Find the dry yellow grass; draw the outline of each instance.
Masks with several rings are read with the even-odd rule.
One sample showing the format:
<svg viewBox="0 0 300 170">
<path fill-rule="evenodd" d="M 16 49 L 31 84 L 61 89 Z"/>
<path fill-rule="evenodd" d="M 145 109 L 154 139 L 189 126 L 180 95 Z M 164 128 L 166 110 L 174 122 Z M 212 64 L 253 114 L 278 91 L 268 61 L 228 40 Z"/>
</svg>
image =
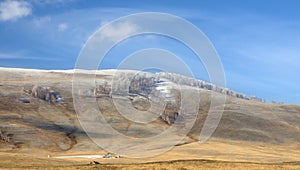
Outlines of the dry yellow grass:
<svg viewBox="0 0 300 170">
<path fill-rule="evenodd" d="M 225 109 L 221 122 L 210 140 L 203 144 L 197 142 L 209 105 L 209 92 L 205 91 L 201 92 L 201 100 L 199 114 L 195 125 L 181 145 L 176 146 L 171 150 L 161 155 L 145 159 L 130 159 L 126 158 L 116 159 L 96 159 L 104 165 L 87 165 L 92 160 L 86 159 L 63 159 L 47 158 L 47 155 L 71 155 L 104 154 L 108 152 L 100 148 L 89 139 L 77 121 L 72 102 L 71 91 L 71 84 L 72 76 L 61 73 L 21 73 L 8 72 L 1 70 L 0 75 L 0 128 L 13 134 L 13 144 L 0 142 L 0 169 L 46 169 L 165 169 L 300 169 L 300 163 L 282 163 L 300 161 L 300 107 L 292 105 L 276 105 L 253 102 L 229 97 L 226 102 Z M 131 123 L 118 115 L 109 98 L 102 97 L 97 101 L 105 115 L 113 120 L 112 126 L 125 134 L 132 134 L 131 130 L 137 131 L 141 134 L 148 136 L 159 133 L 169 127 L 162 120 L 155 121 L 152 127 L 146 126 L 139 129 Z M 29 89 L 36 84 L 44 84 L 50 86 L 54 89 L 59 90 L 66 101 L 65 105 L 51 104 L 33 99 L 31 103 L 23 103 L 18 100 L 28 96 L 22 89 Z M 106 78 L 98 75 L 99 79 Z M 86 80 L 83 75 L 82 81 Z"/>
<path fill-rule="evenodd" d="M 300 163 L 296 162 L 297 163 L 284 163 L 270 164 L 239 162 L 223 162 L 219 161 L 197 160 L 192 160 L 188 161 L 179 161 L 157 162 L 152 163 L 134 164 L 107 164 L 89 165 L 85 164 L 71 165 L 54 165 L 41 164 L 37 166 L 21 166 L 10 168 L 12 167 L 3 167 L 3 169 L 21 169 L 40 170 L 44 169 L 55 170 L 72 170 L 76 169 L 85 170 L 104 169 L 115 170 L 129 170 L 127 169 L 134 170 L 217 170 L 215 169 L 222 170 L 246 170 L 250 169 L 261 170 L 295 170 L 300 169 Z"/>
</svg>

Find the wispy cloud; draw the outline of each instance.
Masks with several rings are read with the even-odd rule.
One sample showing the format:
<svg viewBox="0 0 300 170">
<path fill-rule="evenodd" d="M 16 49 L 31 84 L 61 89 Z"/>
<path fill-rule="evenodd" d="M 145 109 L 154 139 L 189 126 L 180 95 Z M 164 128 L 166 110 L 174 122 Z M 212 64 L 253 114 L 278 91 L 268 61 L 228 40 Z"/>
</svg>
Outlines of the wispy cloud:
<svg viewBox="0 0 300 170">
<path fill-rule="evenodd" d="M 109 25 L 105 26 L 101 35 L 101 38 L 112 41 L 116 41 L 123 37 L 125 37 L 129 35 L 138 31 L 138 26 L 134 24 L 127 22 L 122 22 L 124 23 L 120 23 L 113 25 Z"/>
<path fill-rule="evenodd" d="M 10 53 L 0 53 L 0 60 L 3 59 L 9 60 L 10 59 L 20 59 L 25 60 L 23 59 L 28 60 L 41 60 L 52 61 L 56 61 L 60 60 L 60 59 L 52 57 L 44 57 L 38 56 L 40 57 L 31 56 L 27 56 L 22 54 Z"/>
<path fill-rule="evenodd" d="M 24 1 L 8 0 L 5 1 L 0 3 L 0 19 L 1 21 L 5 21 L 16 20 L 20 18 L 25 17 L 31 14 L 32 12 L 31 6 L 28 2 Z"/>
<path fill-rule="evenodd" d="M 44 5 L 55 4 L 62 4 L 72 2 L 76 0 L 35 0 L 34 3 L 37 4 L 43 5 L 46 4 Z"/>
<path fill-rule="evenodd" d="M 58 31 L 62 32 L 66 30 L 68 28 L 68 24 L 66 23 L 60 23 L 58 26 Z"/>
</svg>

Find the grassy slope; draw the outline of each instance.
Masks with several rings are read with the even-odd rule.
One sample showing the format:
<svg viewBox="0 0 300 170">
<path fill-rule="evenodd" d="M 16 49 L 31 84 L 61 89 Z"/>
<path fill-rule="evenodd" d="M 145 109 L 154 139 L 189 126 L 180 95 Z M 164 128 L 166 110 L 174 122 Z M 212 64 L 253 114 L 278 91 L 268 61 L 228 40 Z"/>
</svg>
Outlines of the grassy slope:
<svg viewBox="0 0 300 170">
<path fill-rule="evenodd" d="M 9 167 L 14 157 L 22 155 L 20 161 L 28 159 L 29 156 L 34 156 L 37 164 L 46 165 L 55 164 L 60 165 L 85 164 L 86 160 L 79 160 L 65 161 L 53 159 L 46 159 L 38 160 L 37 157 L 46 158 L 48 154 L 52 155 L 85 154 L 102 154 L 106 152 L 99 148 L 87 137 L 76 119 L 76 115 L 72 106 L 71 89 L 71 85 L 72 75 L 59 73 L 19 72 L 19 73 L 1 70 L 0 73 L 0 129 L 14 134 L 13 143 L 11 144 L 0 142 L 0 166 Z M 186 159 L 202 159 L 251 162 L 281 162 L 296 161 L 300 159 L 300 135 L 299 131 L 300 123 L 300 107 L 292 105 L 280 105 L 266 104 L 231 98 L 227 98 L 225 109 L 222 119 L 218 127 L 211 140 L 204 144 L 200 144 L 195 141 L 198 137 L 209 107 L 210 100 L 209 99 L 210 93 L 202 90 L 200 108 L 198 118 L 194 127 L 185 140 L 186 144 L 177 146 L 170 151 L 164 154 L 147 160 L 149 162 L 154 162 L 160 160 L 164 161 Z M 51 104 L 32 98 L 22 90 L 30 89 L 35 84 L 44 84 L 50 86 L 54 89 L 60 91 L 67 101 L 66 105 Z M 106 98 L 102 98 L 99 102 L 100 106 L 104 109 L 107 116 L 120 120 L 112 125 L 117 129 L 128 135 L 132 134 L 131 130 L 137 131 L 137 128 L 127 121 L 123 121 L 112 107 L 110 99 Z M 158 120 L 153 126 L 160 127 L 155 130 L 149 127 L 139 129 L 141 134 L 147 134 L 151 135 L 156 134 L 168 128 L 163 122 Z M 191 164 L 196 167 L 204 162 L 196 162 L 162 163 L 158 166 L 170 168 L 176 165 L 187 166 Z M 103 160 L 103 163 L 134 163 L 145 162 L 142 160 L 121 159 L 117 160 Z M 220 164 L 222 167 L 239 165 L 239 163 L 225 163 L 219 162 L 214 165 L 208 162 L 207 166 L 216 166 Z M 24 104 L 19 100 L 23 98 L 30 98 L 31 103 Z M 146 164 L 146 169 L 151 168 L 152 164 Z M 106 76 L 98 76 L 99 80 Z M 25 165 L 21 164 L 19 166 L 26 166 L 26 160 Z M 83 75 L 82 82 L 85 79 Z M 242 166 L 249 166 L 245 164 Z"/>
</svg>

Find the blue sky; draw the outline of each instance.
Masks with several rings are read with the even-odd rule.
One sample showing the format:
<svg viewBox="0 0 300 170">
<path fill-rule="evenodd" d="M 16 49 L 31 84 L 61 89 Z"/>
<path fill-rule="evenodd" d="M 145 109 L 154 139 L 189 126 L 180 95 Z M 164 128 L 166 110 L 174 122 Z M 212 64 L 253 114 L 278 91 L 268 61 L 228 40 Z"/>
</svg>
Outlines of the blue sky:
<svg viewBox="0 0 300 170">
<path fill-rule="evenodd" d="M 195 25 L 204 32 L 214 45 L 223 64 L 228 87 L 236 91 L 249 95 L 256 95 L 269 101 L 273 100 L 287 103 L 300 104 L 300 92 L 299 88 L 300 80 L 299 74 L 300 70 L 300 3 L 296 0 L 277 1 L 269 0 L 237 1 L 229 0 L 192 1 L 160 0 L 145 1 L 133 0 L 101 0 L 97 1 L 87 0 L 33 0 L 29 1 L 21 0 L 0 0 L 0 67 L 14 67 L 48 69 L 73 69 L 80 51 L 90 35 L 106 23 L 125 15 L 141 12 L 160 12 L 169 13 L 184 18 Z M 120 44 L 107 55 L 100 68 L 114 68 L 127 55 L 137 50 L 153 47 L 167 49 L 182 57 L 182 59 L 190 65 L 198 78 L 208 80 L 207 76 L 200 62 L 196 62 L 192 53 L 182 47 L 173 40 L 162 37 L 141 37 L 133 37 L 129 42 Z M 137 44 L 132 46 L 132 42 Z"/>
</svg>

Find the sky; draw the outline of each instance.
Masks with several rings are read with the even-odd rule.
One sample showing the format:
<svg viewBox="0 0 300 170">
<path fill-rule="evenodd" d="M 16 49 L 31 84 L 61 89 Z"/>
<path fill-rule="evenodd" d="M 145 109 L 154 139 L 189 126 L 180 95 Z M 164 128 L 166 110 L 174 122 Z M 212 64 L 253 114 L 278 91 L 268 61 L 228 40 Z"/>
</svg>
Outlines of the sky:
<svg viewBox="0 0 300 170">
<path fill-rule="evenodd" d="M 30 68 L 39 69 L 73 69 L 79 54 L 90 36 L 102 26 L 120 17 L 136 13 L 147 12 L 158 12 L 167 13 L 181 17 L 193 24 L 205 34 L 214 46 L 218 53 L 224 69 L 227 87 L 235 91 L 243 93 L 249 96 L 254 95 L 264 98 L 269 102 L 273 101 L 295 104 L 300 104 L 300 78 L 299 74 L 300 70 L 300 2 L 296 0 L 254 0 L 250 1 L 230 0 L 187 0 L 183 1 L 175 0 L 143 0 L 29 0 L 0 0 L 0 67 Z M 116 46 L 109 52 L 100 65 L 100 69 L 116 68 L 121 61 L 129 55 L 136 51 L 147 48 L 158 48 L 168 50 L 181 57 L 196 75 L 197 79 L 210 80 L 201 62 L 196 60 L 196 56 L 179 42 L 170 38 L 154 35 L 132 37 Z M 131 28 L 129 24 L 128 28 L 124 27 L 125 31 Z"/>
</svg>

